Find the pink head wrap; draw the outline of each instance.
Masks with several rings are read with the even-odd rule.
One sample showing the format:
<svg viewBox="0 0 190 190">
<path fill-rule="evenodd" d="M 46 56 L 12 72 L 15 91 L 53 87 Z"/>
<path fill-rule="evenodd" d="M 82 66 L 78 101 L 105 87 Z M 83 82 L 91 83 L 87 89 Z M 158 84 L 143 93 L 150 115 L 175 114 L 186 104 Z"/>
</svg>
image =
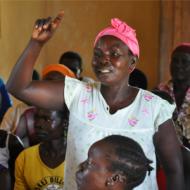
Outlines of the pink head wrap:
<svg viewBox="0 0 190 190">
<path fill-rule="evenodd" d="M 103 36 L 108 35 L 114 36 L 118 38 L 126 44 L 132 53 L 138 57 L 139 57 L 139 48 L 138 39 L 137 41 L 135 30 L 129 26 L 124 22 L 117 18 L 113 18 L 112 20 L 111 18 L 111 26 L 104 29 L 96 36 L 94 44 L 95 45 L 99 39 Z"/>
</svg>

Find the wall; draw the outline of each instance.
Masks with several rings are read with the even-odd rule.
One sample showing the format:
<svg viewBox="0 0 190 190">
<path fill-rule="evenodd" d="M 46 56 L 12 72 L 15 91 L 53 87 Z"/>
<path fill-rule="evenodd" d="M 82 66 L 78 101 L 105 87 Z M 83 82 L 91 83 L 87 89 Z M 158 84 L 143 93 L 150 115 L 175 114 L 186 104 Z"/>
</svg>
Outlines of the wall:
<svg viewBox="0 0 190 190">
<path fill-rule="evenodd" d="M 1 57 L 0 62 L 0 74 L 6 81 L 11 70 L 11 69 L 29 40 L 34 22 L 36 18 L 49 16 L 50 15 L 55 16 L 58 11 L 63 9 L 65 12 L 65 17 L 62 24 L 54 37 L 43 50 L 38 60 L 36 67 L 39 72 L 45 64 L 56 63 L 61 53 L 68 50 L 73 50 L 79 52 L 83 58 L 84 62 L 84 75 L 94 77 L 91 68 L 91 62 L 93 43 L 95 37 L 98 31 L 109 24 L 111 17 L 118 17 L 126 21 L 130 25 L 136 29 L 141 51 L 138 67 L 144 71 L 147 74 L 149 82 L 149 88 L 154 87 L 158 81 L 158 64 L 159 42 L 159 27 L 160 5 L 160 1 L 47 1 L 0 1 L 1 11 L 1 23 L 0 46 Z"/>
<path fill-rule="evenodd" d="M 185 1 L 181 0 L 177 1 L 169 1 L 161 0 L 161 5 L 160 26 L 161 30 L 160 31 L 160 65 L 159 69 L 160 71 L 159 75 L 161 81 L 166 81 L 170 79 L 170 73 L 169 69 L 170 65 L 170 60 L 171 54 L 174 48 L 178 45 L 183 42 L 190 42 L 190 34 L 189 36 L 190 30 L 189 20 L 190 16 L 190 1 Z"/>
</svg>

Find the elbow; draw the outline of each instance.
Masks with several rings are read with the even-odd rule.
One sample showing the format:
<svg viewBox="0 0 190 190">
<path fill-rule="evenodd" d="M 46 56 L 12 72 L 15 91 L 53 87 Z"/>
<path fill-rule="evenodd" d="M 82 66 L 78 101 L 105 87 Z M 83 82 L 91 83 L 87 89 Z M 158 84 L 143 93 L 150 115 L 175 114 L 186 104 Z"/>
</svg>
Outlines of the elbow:
<svg viewBox="0 0 190 190">
<path fill-rule="evenodd" d="M 10 94 L 15 95 L 16 94 L 16 90 L 14 86 L 15 85 L 13 85 L 8 82 L 6 84 L 6 89 Z"/>
<path fill-rule="evenodd" d="M 21 95 L 23 90 L 20 88 L 19 89 L 19 84 L 18 84 L 15 82 L 16 83 L 12 82 L 7 82 L 6 85 L 6 90 L 12 95 L 17 98 Z"/>
<path fill-rule="evenodd" d="M 10 93 L 11 93 L 13 89 L 12 88 L 12 87 L 9 83 L 8 81 L 6 84 L 6 90 Z"/>
</svg>

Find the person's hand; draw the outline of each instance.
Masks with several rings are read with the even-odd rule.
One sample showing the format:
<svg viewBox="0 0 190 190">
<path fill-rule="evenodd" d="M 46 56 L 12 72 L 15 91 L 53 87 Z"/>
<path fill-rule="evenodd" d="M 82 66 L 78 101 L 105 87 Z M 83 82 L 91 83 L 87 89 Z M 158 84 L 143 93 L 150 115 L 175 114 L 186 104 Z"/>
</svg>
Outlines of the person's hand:
<svg viewBox="0 0 190 190">
<path fill-rule="evenodd" d="M 43 19 L 38 19 L 35 23 L 35 25 L 32 34 L 32 39 L 43 44 L 51 38 L 53 34 L 59 26 L 63 18 L 64 12 L 62 11 L 53 19 L 50 17 Z"/>
</svg>

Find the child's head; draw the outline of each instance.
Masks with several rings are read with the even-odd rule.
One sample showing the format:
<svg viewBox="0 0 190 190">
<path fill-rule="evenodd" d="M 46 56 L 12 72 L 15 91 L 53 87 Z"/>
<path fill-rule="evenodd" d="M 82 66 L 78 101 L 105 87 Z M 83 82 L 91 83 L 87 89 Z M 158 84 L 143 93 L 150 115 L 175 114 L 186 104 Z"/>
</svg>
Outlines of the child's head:
<svg viewBox="0 0 190 190">
<path fill-rule="evenodd" d="M 142 183 L 146 175 L 147 171 L 151 171 L 153 169 L 150 165 L 151 161 L 147 159 L 141 147 L 138 143 L 131 139 L 127 137 L 117 135 L 113 135 L 105 138 L 93 144 L 90 148 L 88 154 L 88 158 L 85 162 L 81 163 L 79 169 L 76 174 L 76 179 L 78 187 L 78 190 L 85 190 L 89 189 L 94 190 L 114 189 L 121 190 L 129 190 L 137 186 Z"/>
<path fill-rule="evenodd" d="M 81 56 L 76 52 L 70 51 L 66 51 L 68 52 L 63 53 L 60 58 L 59 60 L 59 64 L 66 65 L 64 66 L 68 67 L 74 74 L 75 72 L 76 78 L 80 79 L 82 71 L 82 64 L 83 64 Z"/>
<path fill-rule="evenodd" d="M 57 111 L 43 109 L 39 108 L 36 108 L 36 110 L 34 114 L 34 126 L 36 139 L 37 137 L 40 142 L 55 140 L 55 139 L 64 138 L 65 142 L 66 142 L 65 132 L 66 132 L 68 125 L 68 119 L 63 111 L 61 111 L 55 110 Z"/>
</svg>

